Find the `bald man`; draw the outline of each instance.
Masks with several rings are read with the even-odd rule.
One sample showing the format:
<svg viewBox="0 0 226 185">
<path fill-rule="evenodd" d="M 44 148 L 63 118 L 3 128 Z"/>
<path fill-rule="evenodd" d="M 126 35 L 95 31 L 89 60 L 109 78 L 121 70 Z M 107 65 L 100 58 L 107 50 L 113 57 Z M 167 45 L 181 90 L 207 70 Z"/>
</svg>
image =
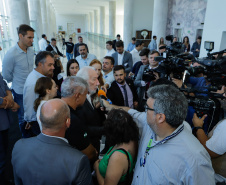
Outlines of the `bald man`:
<svg viewBox="0 0 226 185">
<path fill-rule="evenodd" d="M 42 123 L 43 132 L 36 137 L 25 139 L 20 139 L 15 145 L 12 154 L 12 162 L 14 170 L 14 174 L 15 184 L 21 184 L 25 185 L 36 184 L 53 184 L 55 183 L 63 185 L 70 184 L 92 184 L 89 161 L 87 157 L 83 154 L 69 145 L 67 140 L 64 138 L 66 129 L 70 127 L 70 111 L 67 105 L 63 100 L 58 99 L 50 100 L 43 104 L 40 115 L 40 119 Z"/>
</svg>

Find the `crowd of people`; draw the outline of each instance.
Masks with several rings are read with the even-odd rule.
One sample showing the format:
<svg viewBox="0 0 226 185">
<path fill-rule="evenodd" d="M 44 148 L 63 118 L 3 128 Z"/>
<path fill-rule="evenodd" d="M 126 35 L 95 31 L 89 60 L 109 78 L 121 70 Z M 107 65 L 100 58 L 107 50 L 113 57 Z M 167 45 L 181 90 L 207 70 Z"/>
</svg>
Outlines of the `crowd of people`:
<svg viewBox="0 0 226 185">
<path fill-rule="evenodd" d="M 18 30 L 19 42 L 6 53 L 3 62 L 2 75 L 0 75 L 0 115 L 1 119 L 0 130 L 0 184 L 4 183 L 4 171 L 9 129 L 11 120 L 10 111 L 17 111 L 20 129 L 22 137 L 15 145 L 12 152 L 12 161 L 15 184 L 97 184 L 101 185 L 106 184 L 134 184 L 203 184 L 207 185 L 222 184 L 226 183 L 226 146 L 225 142 L 226 121 L 211 114 L 216 119 L 213 126 L 208 120 L 209 114 L 198 117 L 193 107 L 189 106 L 184 92 L 180 91 L 181 86 L 187 87 L 181 80 L 172 75 L 167 75 L 164 68 L 156 58 L 162 55 L 167 49 L 163 36 L 157 45 L 157 36 L 154 36 L 147 48 L 144 42 L 133 37 L 126 50 L 119 34 L 115 40 L 106 42 L 107 53 L 101 62 L 94 54 L 89 53 L 87 44 L 83 43 L 82 35 L 78 37 L 78 43 L 74 44 L 71 37 L 68 42 L 63 41 L 66 46 L 66 56 L 59 51 L 54 37 L 49 44 L 45 33 L 39 42 L 40 52 L 35 56 L 31 47 L 35 30 L 26 24 L 19 26 Z M 197 41 L 190 47 L 189 38 L 184 36 L 181 52 L 185 54 L 191 52 L 195 58 L 199 56 L 201 41 L 201 37 L 197 37 Z M 188 80 L 189 85 L 204 87 L 211 85 L 205 78 L 203 73 Z M 59 78 L 59 74 L 64 71 L 60 57 L 67 57 L 66 78 Z M 99 149 L 105 136 L 105 146 L 103 150 Z M 12 83 L 11 90 L 3 79 Z M 219 93 L 225 93 L 223 85 Z M 173 42 L 177 42 L 177 37 L 173 37 Z M 146 74 L 151 71 L 152 78 Z M 189 61 L 194 66 L 199 64 Z M 213 128 L 211 131 L 205 128 Z"/>
</svg>

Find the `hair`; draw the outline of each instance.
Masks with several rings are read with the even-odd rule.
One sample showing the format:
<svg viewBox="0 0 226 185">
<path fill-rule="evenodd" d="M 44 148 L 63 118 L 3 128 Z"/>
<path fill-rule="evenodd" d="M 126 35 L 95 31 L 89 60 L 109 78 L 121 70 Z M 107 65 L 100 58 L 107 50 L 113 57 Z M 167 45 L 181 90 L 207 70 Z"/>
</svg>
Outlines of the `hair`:
<svg viewBox="0 0 226 185">
<path fill-rule="evenodd" d="M 56 41 L 56 39 L 55 38 L 51 38 L 51 42 Z"/>
<path fill-rule="evenodd" d="M 44 34 L 42 34 L 42 38 L 45 38 L 47 36 Z"/>
<path fill-rule="evenodd" d="M 157 38 L 154 34 L 153 39 Z"/>
<path fill-rule="evenodd" d="M 70 59 L 67 63 L 67 69 L 66 73 L 67 71 L 67 76 L 72 76 L 70 74 L 70 70 L 69 69 L 71 65 L 71 64 L 76 63 L 77 63 L 79 67 L 79 64 L 77 60 L 75 59 Z"/>
<path fill-rule="evenodd" d="M 164 43 L 164 38 L 162 36 L 159 41 L 159 45 L 163 45 Z M 163 41 L 160 40 L 163 39 Z"/>
<path fill-rule="evenodd" d="M 136 124 L 131 115 L 129 115 L 126 111 L 119 109 L 112 109 L 108 114 L 108 116 L 104 123 L 104 128 L 106 136 L 107 141 L 109 142 L 110 146 L 115 146 L 113 145 L 124 143 L 128 143 L 131 141 L 138 141 L 139 137 L 139 130 Z"/>
<path fill-rule="evenodd" d="M 139 56 L 144 56 L 148 57 L 149 52 L 150 54 L 150 49 L 146 48 L 144 48 L 140 51 Z"/>
<path fill-rule="evenodd" d="M 115 73 L 115 71 L 123 70 L 125 74 L 125 69 L 123 65 L 118 65 L 113 68 L 113 73 Z"/>
<path fill-rule="evenodd" d="M 52 79 L 49 77 L 42 77 L 38 79 L 35 86 L 34 91 L 35 93 L 39 95 L 39 97 L 35 100 L 34 105 L 34 110 L 37 111 L 38 107 L 40 104 L 40 103 L 46 95 L 46 93 L 47 95 L 46 90 L 51 90 L 53 85 Z"/>
<path fill-rule="evenodd" d="M 82 36 L 78 36 L 78 40 L 80 38 L 82 38 Z"/>
<path fill-rule="evenodd" d="M 46 58 L 49 56 L 53 58 L 54 58 L 54 56 L 51 52 L 45 51 L 41 51 L 36 55 L 35 60 L 35 64 L 37 67 L 39 62 L 40 63 L 44 64 L 46 62 Z"/>
<path fill-rule="evenodd" d="M 117 46 L 115 47 L 124 47 L 124 45 L 123 41 L 119 41 L 118 42 L 117 41 L 115 45 Z"/>
<path fill-rule="evenodd" d="M 101 67 L 102 69 L 102 65 L 100 61 L 96 59 L 94 59 L 94 61 L 93 59 L 89 65 L 90 66 L 94 65 L 95 64 L 99 64 Z M 99 87 L 100 85 L 100 87 L 104 85 L 103 75 L 101 72 L 99 78 L 98 76 L 98 80 L 100 84 Z"/>
<path fill-rule="evenodd" d="M 90 76 L 89 72 L 91 71 L 89 70 L 95 70 L 95 68 L 90 66 L 86 66 L 84 67 L 78 71 L 77 75 L 75 75 L 87 81 L 89 80 Z"/>
<path fill-rule="evenodd" d="M 187 42 L 189 45 L 189 37 L 187 36 L 186 35 L 183 39 L 183 43 L 185 43 L 185 38 L 187 38 L 188 42 Z"/>
<path fill-rule="evenodd" d="M 131 40 L 136 41 L 136 38 L 134 37 L 131 38 L 133 39 Z"/>
<path fill-rule="evenodd" d="M 136 47 L 140 46 L 145 42 L 141 40 L 137 40 L 135 44 Z"/>
<path fill-rule="evenodd" d="M 35 31 L 35 30 L 31 27 L 30 26 L 25 24 L 21 24 L 18 29 L 18 35 L 21 34 L 24 36 L 26 35 L 28 31 L 36 32 Z"/>
<path fill-rule="evenodd" d="M 104 59 L 106 59 L 110 60 L 112 65 L 114 65 L 115 62 L 113 57 L 109 56 L 105 56 Z"/>
<path fill-rule="evenodd" d="M 121 37 L 120 34 L 117 34 L 116 38 L 117 37 Z"/>
<path fill-rule="evenodd" d="M 74 95 L 76 93 L 78 93 L 83 94 L 88 88 L 88 84 L 83 78 L 75 76 L 70 76 L 66 78 L 63 82 L 61 86 L 61 96 L 64 97 L 70 97 Z"/>
<path fill-rule="evenodd" d="M 108 44 L 112 46 L 113 46 L 113 42 L 111 41 L 107 41 L 106 44 Z"/>
<path fill-rule="evenodd" d="M 47 129 L 56 130 L 60 130 L 68 118 L 70 118 L 70 110 L 67 104 L 62 100 L 58 99 L 53 99 L 55 100 L 50 100 L 42 105 L 40 113 L 40 120 L 42 124 L 43 130 Z M 44 107 L 51 102 L 50 101 L 61 101 L 62 103 L 60 107 L 55 112 L 54 106 L 48 107 L 48 113 L 51 111 L 51 116 L 45 112 L 47 108 Z"/>
<path fill-rule="evenodd" d="M 152 55 L 156 53 L 158 54 L 158 57 L 160 55 L 158 51 L 154 50 L 152 51 L 150 51 L 148 55 Z"/>
<path fill-rule="evenodd" d="M 202 38 L 203 37 L 199 36 L 196 38 L 201 40 Z"/>
<path fill-rule="evenodd" d="M 171 85 L 156 85 L 156 86 L 149 88 L 148 92 L 147 93 L 149 98 L 155 99 L 153 109 L 154 107 L 155 113 L 161 113 L 165 115 L 166 121 L 171 127 L 176 128 L 180 125 L 182 124 L 186 117 L 187 113 L 188 104 L 187 100 L 182 92 L 177 88 Z"/>
<path fill-rule="evenodd" d="M 85 46 L 86 50 L 88 51 L 87 45 L 84 43 L 80 43 L 78 46 L 78 51 L 80 46 Z"/>
</svg>

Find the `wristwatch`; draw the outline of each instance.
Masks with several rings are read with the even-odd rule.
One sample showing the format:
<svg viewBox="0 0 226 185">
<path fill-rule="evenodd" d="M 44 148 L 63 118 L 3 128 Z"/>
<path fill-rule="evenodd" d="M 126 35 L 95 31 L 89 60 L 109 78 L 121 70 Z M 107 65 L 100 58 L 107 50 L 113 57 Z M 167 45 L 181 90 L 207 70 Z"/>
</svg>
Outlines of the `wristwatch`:
<svg viewBox="0 0 226 185">
<path fill-rule="evenodd" d="M 192 131 L 193 135 L 197 136 L 197 134 L 196 134 L 199 129 L 204 129 L 201 127 L 194 127 Z"/>
</svg>

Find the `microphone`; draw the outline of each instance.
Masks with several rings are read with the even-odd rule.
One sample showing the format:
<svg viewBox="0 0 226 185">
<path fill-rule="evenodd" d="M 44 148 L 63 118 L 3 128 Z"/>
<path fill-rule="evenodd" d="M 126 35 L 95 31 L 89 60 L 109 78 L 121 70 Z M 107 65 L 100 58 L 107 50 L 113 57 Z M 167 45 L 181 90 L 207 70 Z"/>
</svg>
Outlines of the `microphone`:
<svg viewBox="0 0 226 185">
<path fill-rule="evenodd" d="M 100 99 L 100 103 L 103 108 L 104 106 L 103 101 L 101 100 L 102 98 L 103 99 L 109 102 L 109 104 L 112 104 L 111 100 L 107 98 L 105 91 L 104 91 L 100 89 L 98 92 L 98 95 L 101 99 Z"/>
</svg>

